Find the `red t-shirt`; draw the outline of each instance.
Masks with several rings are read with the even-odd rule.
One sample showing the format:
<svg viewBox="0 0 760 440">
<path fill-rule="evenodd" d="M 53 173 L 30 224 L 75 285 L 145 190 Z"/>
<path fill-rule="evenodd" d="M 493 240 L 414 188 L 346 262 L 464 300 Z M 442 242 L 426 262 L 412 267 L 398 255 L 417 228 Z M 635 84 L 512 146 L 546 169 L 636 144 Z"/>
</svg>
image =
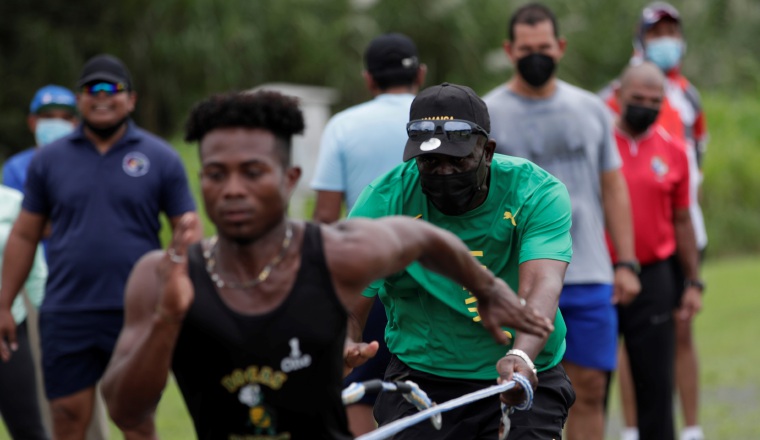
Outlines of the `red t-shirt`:
<svg viewBox="0 0 760 440">
<path fill-rule="evenodd" d="M 655 125 L 643 135 L 635 140 L 616 128 L 615 137 L 623 164 L 622 171 L 627 183 L 630 197 L 635 237 L 635 254 L 640 263 L 647 264 L 666 259 L 675 253 L 676 245 L 674 222 L 673 218 L 675 209 L 687 209 L 689 205 L 689 174 L 685 143 L 668 134 L 661 126 Z M 613 260 L 615 256 L 610 247 Z"/>
</svg>

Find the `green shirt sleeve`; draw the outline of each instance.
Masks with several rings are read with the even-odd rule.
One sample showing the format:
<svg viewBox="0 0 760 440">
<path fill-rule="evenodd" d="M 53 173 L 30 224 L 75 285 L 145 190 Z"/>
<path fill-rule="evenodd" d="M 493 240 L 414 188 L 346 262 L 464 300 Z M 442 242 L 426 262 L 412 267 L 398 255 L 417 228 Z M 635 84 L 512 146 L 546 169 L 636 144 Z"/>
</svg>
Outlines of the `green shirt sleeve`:
<svg viewBox="0 0 760 440">
<path fill-rule="evenodd" d="M 523 224 L 519 262 L 522 263 L 526 261 L 538 259 L 552 259 L 561 261 L 570 262 L 572 254 L 572 242 L 570 231 L 572 220 L 570 199 L 566 187 L 556 179 L 546 179 L 543 184 L 538 187 L 530 199 L 523 205 L 520 217 L 526 220 Z"/>
</svg>

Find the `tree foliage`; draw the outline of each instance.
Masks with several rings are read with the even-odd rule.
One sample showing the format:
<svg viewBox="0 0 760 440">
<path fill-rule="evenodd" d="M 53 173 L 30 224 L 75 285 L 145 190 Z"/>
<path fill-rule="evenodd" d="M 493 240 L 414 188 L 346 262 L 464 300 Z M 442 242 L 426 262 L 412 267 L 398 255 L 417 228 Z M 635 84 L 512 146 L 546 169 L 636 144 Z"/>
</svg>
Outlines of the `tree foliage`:
<svg viewBox="0 0 760 440">
<path fill-rule="evenodd" d="M 33 141 L 23 121 L 35 89 L 50 82 L 72 87 L 82 64 L 93 54 L 108 52 L 121 57 L 131 69 L 139 96 L 136 120 L 148 129 L 167 136 L 180 128 L 190 104 L 211 93 L 246 88 L 269 82 L 291 82 L 334 87 L 341 93 L 337 110 L 367 98 L 360 75 L 363 49 L 375 35 L 395 30 L 410 35 L 418 44 L 422 59 L 429 67 L 428 85 L 445 81 L 468 84 L 481 94 L 508 78 L 509 67 L 501 49 L 509 14 L 522 2 L 495 0 L 136 0 L 122 2 L 39 0 L 2 0 L 0 8 L 0 155 L 8 155 Z M 673 2 L 683 13 L 689 47 L 686 70 L 700 87 L 758 92 L 760 62 L 754 42 L 760 11 L 756 0 L 682 0 Z M 569 41 L 567 54 L 560 65 L 560 75 L 568 81 L 596 90 L 618 74 L 631 55 L 631 41 L 638 15 L 645 1 L 613 2 L 602 0 L 547 0 L 559 17 L 561 32 Z"/>
<path fill-rule="evenodd" d="M 94 54 L 106 52 L 122 58 L 131 70 L 138 95 L 137 123 L 158 134 L 172 136 L 180 129 L 192 103 L 212 93 L 249 88 L 269 82 L 289 82 L 334 87 L 341 97 L 334 111 L 370 98 L 360 75 L 363 51 L 372 38 L 383 32 L 403 32 L 416 40 L 422 59 L 429 67 L 427 85 L 446 81 L 466 84 L 482 94 L 508 79 L 511 69 L 501 48 L 509 15 L 525 0 L 133 0 L 120 2 L 41 0 L 1 0 L 0 11 L 0 159 L 33 143 L 24 120 L 33 93 L 49 82 L 73 87 L 83 63 Z M 757 219 L 759 182 L 755 168 L 759 131 L 756 123 L 758 106 L 749 99 L 760 94 L 760 58 L 756 42 L 760 13 L 758 0 L 672 0 L 682 14 L 688 49 L 684 72 L 708 98 L 706 105 L 713 134 L 706 167 L 705 210 L 711 241 L 711 253 L 758 251 L 760 244 L 752 237 L 760 233 Z M 560 32 L 569 42 L 558 72 L 561 78 L 592 90 L 598 90 L 625 67 L 632 52 L 632 41 L 640 11 L 648 1 L 545 0 L 559 18 Z"/>
</svg>

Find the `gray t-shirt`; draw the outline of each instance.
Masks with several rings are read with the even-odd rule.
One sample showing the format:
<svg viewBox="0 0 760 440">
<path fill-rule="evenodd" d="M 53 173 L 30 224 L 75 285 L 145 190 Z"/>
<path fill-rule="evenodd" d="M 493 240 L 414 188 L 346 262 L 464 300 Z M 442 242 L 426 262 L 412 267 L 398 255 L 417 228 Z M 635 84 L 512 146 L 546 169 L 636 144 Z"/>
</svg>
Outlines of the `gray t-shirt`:
<svg viewBox="0 0 760 440">
<path fill-rule="evenodd" d="M 490 92 L 483 98 L 489 109 L 491 124 L 491 137 L 496 140 L 496 152 L 528 159 L 549 172 L 565 184 L 569 192 L 572 205 L 572 222 L 573 256 L 565 277 L 565 284 L 600 283 L 612 283 L 613 273 L 604 234 L 605 229 L 601 190 L 601 173 L 620 168 L 621 162 L 613 136 L 612 117 L 604 104 L 596 95 L 561 81 L 557 81 L 557 91 L 548 99 L 531 99 L 514 94 L 504 84 Z"/>
</svg>

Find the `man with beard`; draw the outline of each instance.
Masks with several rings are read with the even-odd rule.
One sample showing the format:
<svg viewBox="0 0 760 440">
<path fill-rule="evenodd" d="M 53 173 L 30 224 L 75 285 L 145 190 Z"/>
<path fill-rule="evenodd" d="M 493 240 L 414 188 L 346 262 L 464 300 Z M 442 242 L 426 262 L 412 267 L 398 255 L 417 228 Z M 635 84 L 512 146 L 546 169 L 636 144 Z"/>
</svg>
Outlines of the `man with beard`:
<svg viewBox="0 0 760 440">
<path fill-rule="evenodd" d="M 577 400 L 569 414 L 567 433 L 569 439 L 602 440 L 604 432 L 604 404 L 609 373 L 616 368 L 617 316 L 613 303 L 628 304 L 641 289 L 637 277 L 639 266 L 634 253 L 630 206 L 625 182 L 620 171 L 620 158 L 614 143 L 611 117 L 601 100 L 592 94 L 556 78 L 555 69 L 564 54 L 566 41 L 559 37 L 556 18 L 550 9 L 540 4 L 528 4 L 518 9 L 511 18 L 504 48 L 516 70 L 508 82 L 489 93 L 484 99 L 488 105 L 498 152 L 529 159 L 566 184 L 572 203 L 573 260 L 567 270 L 559 306 L 567 323 L 567 350 L 563 362 L 577 395 Z M 613 268 L 604 238 L 605 226 L 620 260 Z"/>
<path fill-rule="evenodd" d="M 48 221 L 53 225 L 47 248 L 49 271 L 45 297 L 40 309 L 40 330 L 44 383 L 53 418 L 53 434 L 56 439 L 82 439 L 92 415 L 96 384 L 105 370 L 123 322 L 123 293 L 128 274 L 135 262 L 148 251 L 159 248 L 160 213 L 164 211 L 174 229 L 183 214 L 194 215 L 194 204 L 180 158 L 166 142 L 137 127 L 128 117 L 135 107 L 136 98 L 130 74 L 122 62 L 111 55 L 97 55 L 84 64 L 77 86 L 81 89 L 76 101 L 83 122 L 73 133 L 46 146 L 35 155 L 28 169 L 26 189 L 21 212 L 11 231 L 4 253 L 0 294 L 0 357 L 7 361 L 16 347 L 16 329 L 11 312 L 11 306 L 30 270 L 35 251 Z M 126 439 L 140 435 L 136 432 L 125 432 Z M 200 229 L 195 229 L 195 236 L 200 239 Z"/>
<path fill-rule="evenodd" d="M 505 344 L 496 344 L 480 326 L 479 300 L 460 285 L 414 265 L 370 285 L 356 311 L 360 323 L 377 295 L 385 306 L 388 317 L 385 338 L 393 357 L 385 373 L 386 380 L 411 379 L 427 392 L 431 399 L 440 403 L 492 385 L 497 379 L 510 380 L 515 372 L 529 378 L 536 392 L 532 410 L 512 413 L 509 439 L 534 439 L 561 438 L 566 415 L 575 397 L 560 361 L 565 350 L 565 325 L 557 306 L 562 280 L 572 253 L 570 232 L 571 212 L 567 191 L 560 181 L 526 160 L 494 154 L 495 142 L 489 136 L 490 124 L 487 106 L 469 87 L 446 83 L 423 90 L 412 103 L 403 163 L 366 187 L 350 214 L 350 218 L 404 215 L 444 228 L 460 237 L 480 263 L 513 289 L 514 293 L 545 316 L 554 317 L 555 331 L 545 339 L 504 328 Z M 430 424 L 420 423 L 395 435 L 395 439 L 492 439 L 498 436 L 500 414 L 499 398 L 494 396 L 443 414 L 443 429 L 437 432 Z M 386 393 L 379 396 L 373 413 L 381 426 L 417 411 L 413 405 L 400 396 Z M 512 406 L 525 396 L 520 387 L 502 395 L 503 401 Z"/>
<path fill-rule="evenodd" d="M 671 135 L 660 125 L 654 123 L 664 99 L 665 77 L 655 64 L 646 62 L 626 69 L 615 94 L 621 113 L 616 124 L 615 136 L 623 164 L 622 170 L 628 185 L 633 213 L 636 255 L 641 264 L 641 293 L 632 303 L 619 307 L 620 326 L 629 360 L 634 387 L 639 437 L 643 439 L 674 439 L 672 402 L 675 324 L 673 310 L 678 308 L 678 319 L 689 320 L 701 309 L 701 295 L 704 285 L 699 277 L 698 252 L 689 209 L 689 168 L 685 144 Z"/>
<path fill-rule="evenodd" d="M 472 289 L 483 318 L 476 328 L 487 338 L 505 339 L 499 325 L 514 325 L 539 339 L 553 329 L 550 321 L 519 302 L 507 285 L 480 266 L 457 237 L 423 222 L 399 217 L 372 221 L 356 219 L 324 226 L 287 219 L 287 206 L 302 171 L 290 162 L 292 136 L 304 130 L 303 116 L 295 99 L 267 90 L 252 94 L 234 93 L 212 97 L 194 106 L 187 124 L 186 140 L 199 142 L 202 193 L 206 210 L 218 236 L 193 244 L 194 217 L 183 218 L 168 252 L 151 252 L 137 263 L 127 286 L 125 326 L 104 379 L 104 393 L 113 419 L 124 428 L 139 426 L 151 419 L 172 368 L 200 439 L 335 440 L 351 439 L 341 398 L 343 366 L 354 366 L 377 350 L 377 344 L 345 344 L 348 314 L 370 281 L 394 273 L 415 261 Z M 494 370 L 495 359 L 488 363 Z"/>
</svg>

